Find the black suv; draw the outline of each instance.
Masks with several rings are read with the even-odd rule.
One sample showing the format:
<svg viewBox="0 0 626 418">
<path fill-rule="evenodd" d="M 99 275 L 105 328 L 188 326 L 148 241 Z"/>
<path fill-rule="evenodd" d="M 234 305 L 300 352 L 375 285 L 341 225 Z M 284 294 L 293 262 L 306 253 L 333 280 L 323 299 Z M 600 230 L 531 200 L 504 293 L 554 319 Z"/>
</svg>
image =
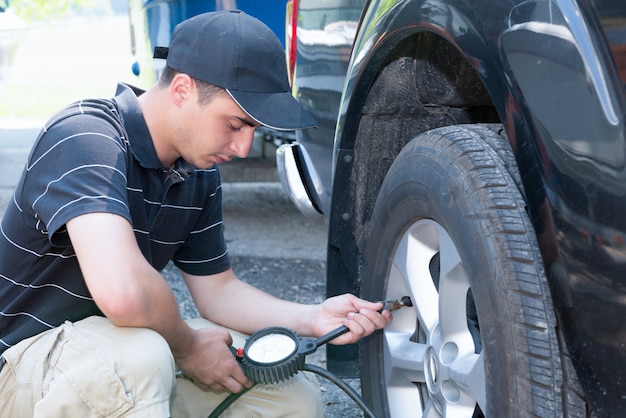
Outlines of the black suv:
<svg viewBox="0 0 626 418">
<path fill-rule="evenodd" d="M 347 374 L 360 372 L 363 395 L 380 416 L 469 417 L 626 416 L 626 1 L 622 0 L 292 0 L 288 5 L 287 44 L 294 94 L 320 123 L 320 129 L 298 132 L 296 142 L 279 148 L 278 169 L 285 188 L 305 214 L 323 214 L 329 226 L 327 288 L 329 296 L 348 291 L 371 300 L 411 296 L 414 308 L 397 311 L 391 325 L 357 347 L 329 349 L 329 367 Z"/>
</svg>

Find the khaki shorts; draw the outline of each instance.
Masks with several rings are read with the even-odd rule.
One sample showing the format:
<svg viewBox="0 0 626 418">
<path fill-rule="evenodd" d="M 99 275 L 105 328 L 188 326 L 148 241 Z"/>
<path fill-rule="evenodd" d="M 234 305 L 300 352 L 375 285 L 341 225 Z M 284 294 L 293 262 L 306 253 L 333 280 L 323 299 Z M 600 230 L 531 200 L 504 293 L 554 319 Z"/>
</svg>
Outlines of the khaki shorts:
<svg viewBox="0 0 626 418">
<path fill-rule="evenodd" d="M 207 417 L 227 395 L 203 391 L 187 380 L 175 378 L 175 364 L 167 343 L 158 333 L 147 329 L 115 327 L 108 319 L 101 317 L 90 317 L 74 323 L 67 322 L 61 326 L 27 339 L 6 350 L 2 355 L 6 363 L 0 371 L 0 417 L 151 417 Z M 324 415 L 317 378 L 309 373 L 301 372 L 287 381 L 274 385 L 258 385 L 240 397 L 221 417 L 318 417 Z M 191 326 L 197 328 L 215 325 L 206 320 L 196 319 L 188 321 Z M 231 332 L 236 347 L 242 346 L 246 335 Z"/>
</svg>

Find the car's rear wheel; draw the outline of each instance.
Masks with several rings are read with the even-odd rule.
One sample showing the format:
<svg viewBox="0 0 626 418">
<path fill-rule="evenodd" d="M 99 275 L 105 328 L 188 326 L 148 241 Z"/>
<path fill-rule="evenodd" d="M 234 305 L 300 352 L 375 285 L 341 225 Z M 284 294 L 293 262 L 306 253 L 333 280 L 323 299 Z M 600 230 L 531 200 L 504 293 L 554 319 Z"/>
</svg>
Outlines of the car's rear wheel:
<svg viewBox="0 0 626 418">
<path fill-rule="evenodd" d="M 504 140 L 489 128 L 469 125 L 440 128 L 419 135 L 403 149 L 388 172 L 377 199 L 365 251 L 365 264 L 362 272 L 361 293 L 364 298 L 372 300 L 410 296 L 414 306 L 394 312 L 394 319 L 383 332 L 374 335 L 362 344 L 361 367 L 362 390 L 366 400 L 380 416 L 468 417 L 563 416 L 562 377 L 555 317 L 535 235 L 525 209 L 525 203 L 505 161 L 492 146 Z"/>
</svg>

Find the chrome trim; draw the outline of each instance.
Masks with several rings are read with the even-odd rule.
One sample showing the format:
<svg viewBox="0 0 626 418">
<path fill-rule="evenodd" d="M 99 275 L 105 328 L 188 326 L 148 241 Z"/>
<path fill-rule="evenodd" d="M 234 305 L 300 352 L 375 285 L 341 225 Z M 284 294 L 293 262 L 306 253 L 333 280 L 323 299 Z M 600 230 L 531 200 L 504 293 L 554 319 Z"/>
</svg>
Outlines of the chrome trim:
<svg viewBox="0 0 626 418">
<path fill-rule="evenodd" d="M 276 150 L 276 162 L 278 175 L 283 189 L 287 194 L 298 209 L 306 216 L 313 219 L 318 219 L 322 216 L 310 198 L 305 181 L 298 167 L 297 159 L 298 159 L 297 149 L 301 145 L 296 143 L 291 143 L 282 145 Z"/>
</svg>

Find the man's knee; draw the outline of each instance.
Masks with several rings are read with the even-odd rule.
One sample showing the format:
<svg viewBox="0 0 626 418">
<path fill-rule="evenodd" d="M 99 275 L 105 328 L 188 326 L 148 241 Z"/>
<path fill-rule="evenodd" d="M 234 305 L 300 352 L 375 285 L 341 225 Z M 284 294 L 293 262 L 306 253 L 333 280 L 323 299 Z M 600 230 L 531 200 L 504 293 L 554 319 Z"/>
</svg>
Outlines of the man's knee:
<svg viewBox="0 0 626 418">
<path fill-rule="evenodd" d="M 124 364 L 132 369 L 137 380 L 150 380 L 158 379 L 173 385 L 175 381 L 175 368 L 173 356 L 167 343 L 163 337 L 155 331 L 144 328 L 116 327 L 108 319 L 99 317 L 92 317 L 76 323 L 75 327 L 84 329 L 88 338 L 98 340 L 98 346 L 102 348 L 113 358 L 117 357 L 116 361 Z"/>
<path fill-rule="evenodd" d="M 112 362 L 116 374 L 125 389 L 134 400 L 135 408 L 154 405 L 167 409 L 171 392 L 175 384 L 175 367 L 174 360 L 169 347 L 163 337 L 153 330 L 142 328 L 116 327 L 107 318 L 92 317 L 74 324 L 74 330 L 86 338 Z"/>
<path fill-rule="evenodd" d="M 30 397 L 33 403 L 22 407 L 35 409 L 25 415 L 44 416 L 120 416 L 131 411 L 146 411 L 145 416 L 167 416 L 169 412 L 169 399 L 172 388 L 175 383 L 173 358 L 167 344 L 159 334 L 151 330 L 116 327 L 105 318 L 92 317 L 75 323 L 66 323 L 59 327 L 26 340 L 5 352 L 7 364 L 4 368 L 11 371 L 10 381 L 21 388 L 27 381 L 32 389 Z"/>
</svg>

